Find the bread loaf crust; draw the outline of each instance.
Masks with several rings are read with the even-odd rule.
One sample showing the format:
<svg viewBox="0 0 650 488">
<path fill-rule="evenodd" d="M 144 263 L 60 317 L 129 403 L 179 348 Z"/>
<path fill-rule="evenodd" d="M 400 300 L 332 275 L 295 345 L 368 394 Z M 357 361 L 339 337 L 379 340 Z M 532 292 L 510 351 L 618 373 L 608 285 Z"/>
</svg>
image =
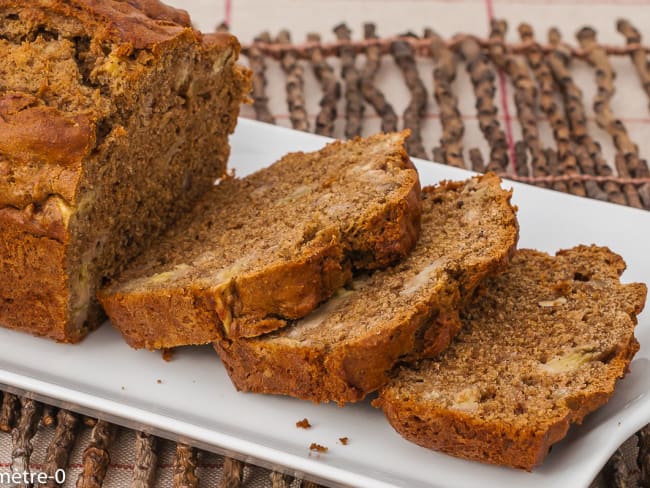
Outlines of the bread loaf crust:
<svg viewBox="0 0 650 488">
<path fill-rule="evenodd" d="M 94 289 L 146 245 L 146 238 L 152 238 L 224 172 L 229 150 L 226 135 L 234 130 L 240 102 L 245 98 L 250 83 L 248 71 L 232 65 L 240 50 L 237 40 L 229 34 L 204 35 L 192 29 L 187 14 L 152 0 L 112 0 L 32 1 L 0 0 L 0 53 L 13 64 L 0 97 L 0 231 L 3 237 L 0 255 L 3 278 L 0 282 L 0 325 L 67 342 L 76 342 L 105 319 L 94 297 Z M 149 172 L 150 182 L 141 177 L 148 156 L 176 164 L 180 150 L 169 156 L 161 143 L 149 154 L 137 147 L 149 124 L 155 124 L 160 137 L 173 147 L 186 136 L 174 132 L 169 120 L 182 126 L 188 112 L 200 113 L 202 101 L 191 92 L 193 76 L 200 83 L 211 77 L 224 79 L 220 102 L 210 101 L 202 107 L 221 105 L 210 113 L 218 119 L 219 130 L 192 144 L 204 155 L 211 137 L 214 146 L 199 172 L 194 164 L 170 170 L 168 181 Z M 169 57 L 178 52 L 186 53 L 195 71 L 175 73 L 169 66 Z M 156 90 L 177 90 L 186 102 L 157 99 Z M 127 223 L 114 199 L 120 200 L 131 223 Z M 154 187 L 158 180 L 169 185 L 162 191 Z M 168 74 L 167 86 L 161 87 L 162 72 Z M 197 135 L 206 129 L 188 129 Z M 153 199 L 159 198 L 156 211 Z"/>
<path fill-rule="evenodd" d="M 37 335 L 45 335 L 60 341 L 76 341 L 84 331 L 66 331 L 67 319 L 68 289 L 65 268 L 65 244 L 54 239 L 39 238 L 26 231 L 23 226 L 0 220 L 0 227 L 2 234 L 0 241 L 0 274 L 3 278 L 0 288 L 0 324 L 10 327 L 22 328 L 27 321 L 32 332 Z M 35 286 L 35 268 L 39 271 L 38 287 Z"/>
</svg>

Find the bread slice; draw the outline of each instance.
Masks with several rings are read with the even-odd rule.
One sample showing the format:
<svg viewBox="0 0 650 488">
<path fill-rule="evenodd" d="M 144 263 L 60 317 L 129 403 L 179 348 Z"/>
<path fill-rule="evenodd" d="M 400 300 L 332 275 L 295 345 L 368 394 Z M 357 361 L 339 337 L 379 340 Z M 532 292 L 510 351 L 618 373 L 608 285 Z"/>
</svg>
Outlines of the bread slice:
<svg viewBox="0 0 650 488">
<path fill-rule="evenodd" d="M 571 423 L 580 423 L 586 415 L 606 403 L 613 393 L 616 381 L 624 375 L 639 346 L 634 336 L 636 316 L 643 308 L 647 291 L 646 286 L 638 283 L 622 285 L 618 278 L 625 268 L 623 259 L 606 248 L 581 246 L 552 255 L 530 250 L 517 251 L 506 273 L 488 280 L 480 288 L 479 298 L 464 311 L 462 331 L 450 347 L 434 360 L 424 361 L 416 367 L 404 367 L 381 393 L 375 404 L 383 409 L 393 427 L 406 438 L 418 444 L 464 458 L 530 470 L 541 463 L 552 445 L 564 437 Z"/>
<path fill-rule="evenodd" d="M 117 282 L 102 292 L 100 298 L 111 320 L 132 347 L 160 348 L 209 343 L 220 337 L 253 336 L 285 326 L 287 321 L 305 316 L 350 279 L 352 268 L 370 269 L 385 266 L 405 256 L 415 244 L 420 225 L 420 189 L 418 176 L 403 147 L 408 131 L 334 143 L 317 152 L 289 154 L 268 168 L 242 179 L 226 179 L 203 198 L 190 214 L 182 219 L 158 242 L 126 271 Z"/>
<path fill-rule="evenodd" d="M 388 370 L 397 362 L 435 354 L 446 347 L 459 328 L 458 309 L 483 277 L 504 268 L 517 243 L 518 229 L 514 208 L 509 204 L 510 192 L 501 189 L 499 177 L 491 174 L 462 182 L 448 182 L 424 189 L 421 236 L 412 254 L 394 267 L 356 280 L 309 316 L 284 329 L 256 338 L 235 340 L 221 339 L 214 345 L 238 390 L 289 395 L 318 402 L 334 401 L 340 403 L 357 401 L 386 383 Z"/>
<path fill-rule="evenodd" d="M 188 209 L 225 171 L 229 152 L 228 135 L 234 129 L 240 106 L 249 88 L 249 71 L 236 65 L 240 44 L 229 34 L 204 35 L 191 28 L 188 13 L 165 6 L 156 0 L 121 1 L 59 0 L 0 0 L 0 239 L 0 325 L 63 341 L 76 342 L 105 319 L 94 293 L 103 281 L 114 275 L 172 221 Z"/>
</svg>

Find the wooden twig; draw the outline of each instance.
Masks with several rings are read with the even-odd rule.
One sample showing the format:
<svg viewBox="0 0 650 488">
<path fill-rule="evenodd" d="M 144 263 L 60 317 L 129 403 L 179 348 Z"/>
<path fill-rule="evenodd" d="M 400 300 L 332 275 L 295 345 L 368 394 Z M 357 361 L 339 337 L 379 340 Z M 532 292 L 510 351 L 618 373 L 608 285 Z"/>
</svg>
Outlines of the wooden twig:
<svg viewBox="0 0 650 488">
<path fill-rule="evenodd" d="M 462 142 L 464 133 L 464 125 L 458 105 L 458 99 L 452 88 L 452 84 L 456 76 L 457 63 L 455 53 L 447 47 L 440 36 L 430 29 L 425 29 L 425 38 L 430 39 L 430 50 L 436 65 L 433 71 L 433 78 L 434 82 L 433 95 L 439 107 L 442 130 L 439 148 L 434 148 L 434 160 L 453 166 L 461 168 L 465 167 Z M 442 152 L 437 153 L 438 149 Z"/>
<path fill-rule="evenodd" d="M 286 75 L 286 89 L 288 108 L 293 129 L 309 132 L 309 124 L 304 93 L 304 70 L 295 51 L 291 50 L 286 50 L 281 59 L 281 65 Z M 286 30 L 281 30 L 276 39 L 276 43 L 284 45 L 291 45 L 290 33 Z"/>
<path fill-rule="evenodd" d="M 643 208 L 643 206 L 636 188 L 631 184 L 622 184 L 622 190 L 627 201 L 627 205 L 637 208 Z M 629 178 L 630 176 L 627 164 L 623 155 L 620 152 L 615 155 L 615 164 L 619 177 Z"/>
<path fill-rule="evenodd" d="M 637 186 L 646 183 L 650 183 L 650 178 L 634 178 L 613 176 L 598 176 L 579 174 L 575 174 L 569 175 L 565 174 L 561 174 L 545 176 L 529 176 L 511 175 L 507 173 L 496 173 L 500 176 L 518 181 L 537 184 L 543 182 L 552 183 L 558 181 L 565 181 L 576 180 L 584 182 L 587 181 L 595 181 L 598 183 L 603 183 L 608 181 L 612 181 L 622 185 L 630 185 Z M 545 151 L 553 152 L 552 148 Z M 556 158 L 553 164 L 557 165 L 557 161 Z"/>
<path fill-rule="evenodd" d="M 467 37 L 460 44 L 460 51 L 466 63 L 466 68 L 470 76 L 476 98 L 476 106 L 480 128 L 490 147 L 490 157 L 487 166 L 487 171 L 502 172 L 508 171 L 508 147 L 505 134 L 501 128 L 497 116 L 498 110 L 494 102 L 494 97 L 496 89 L 494 82 L 495 76 L 486 59 L 477 40 L 472 37 Z"/>
<path fill-rule="evenodd" d="M 117 426 L 103 420 L 97 420 L 97 421 L 91 432 L 91 436 L 89 444 L 82 456 L 83 467 L 76 484 L 76 488 L 101 488 L 110 463 L 110 458 L 109 449 L 114 439 L 117 432 Z"/>
<path fill-rule="evenodd" d="M 218 488 L 238 488 L 242 486 L 244 470 L 244 463 L 233 458 L 225 457 L 224 459 L 223 470 L 221 478 L 219 481 Z"/>
<path fill-rule="evenodd" d="M 561 176 L 562 174 L 559 167 L 559 163 L 558 159 L 557 152 L 550 148 L 544 149 L 544 153 L 547 163 L 548 170 L 550 176 Z M 551 188 L 557 191 L 568 192 L 568 180 L 558 179 L 551 182 L 550 188 Z"/>
<path fill-rule="evenodd" d="M 365 51 L 366 61 L 360 75 L 360 83 L 362 96 L 367 103 L 372 106 L 381 119 L 381 128 L 382 132 L 392 132 L 397 130 L 397 116 L 391 104 L 387 102 L 386 98 L 382 91 L 376 87 L 374 81 L 381 64 L 381 51 L 378 45 L 369 45 Z M 367 22 L 364 26 L 364 35 L 365 39 L 376 39 L 375 25 Z"/>
<path fill-rule="evenodd" d="M 531 165 L 535 170 L 535 175 L 548 174 L 547 164 L 541 143 L 538 129 L 536 108 L 537 88 L 529 74 L 525 64 L 520 58 L 513 56 L 506 52 L 504 47 L 507 24 L 504 20 L 492 19 L 490 38 L 501 42 L 493 44 L 489 51 L 492 61 L 506 73 L 515 89 L 514 99 L 517 113 L 517 117 L 520 124 L 524 141 L 515 145 L 516 168 L 517 174 L 528 177 L 527 150 L 531 156 Z"/>
<path fill-rule="evenodd" d="M 482 154 L 478 148 L 471 148 L 469 151 L 469 158 L 471 163 L 471 167 L 473 171 L 480 173 L 485 173 L 485 166 Z"/>
<path fill-rule="evenodd" d="M 628 174 L 633 177 L 646 176 L 648 169 L 646 164 L 639 158 L 637 145 L 631 139 L 623 122 L 616 118 L 611 108 L 610 103 L 615 91 L 614 82 L 615 74 L 604 48 L 598 45 L 595 30 L 589 27 L 585 27 L 578 31 L 577 36 L 579 43 L 588 52 L 586 60 L 596 69 L 596 81 L 598 88 L 594 101 L 594 111 L 596 115 L 596 123 L 609 134 L 612 138 L 621 162 L 624 161 Z M 635 206 L 628 196 L 628 205 Z"/>
<path fill-rule="evenodd" d="M 555 85 L 552 74 L 541 47 L 535 42 L 533 28 L 529 24 L 523 23 L 519 25 L 519 33 L 523 41 L 531 43 L 538 48 L 527 51 L 526 59 L 537 81 L 540 93 L 539 106 L 547 117 L 552 128 L 557 150 L 557 170 L 553 170 L 549 160 L 549 167 L 552 175 L 560 172 L 566 174 L 579 174 L 576 158 L 574 152 L 568 124 L 561 109 L 555 101 Z M 577 180 L 571 180 L 567 184 L 555 183 L 553 188 L 559 191 L 567 191 L 575 195 L 586 196 L 586 191 L 583 184 Z M 546 150 L 547 160 L 549 154 Z"/>
<path fill-rule="evenodd" d="M 380 39 L 369 39 L 354 41 L 347 39 L 340 39 L 334 42 L 321 43 L 320 46 L 325 56 L 337 55 L 341 48 L 345 47 L 353 50 L 355 54 L 363 53 L 368 46 L 377 46 L 382 54 L 389 54 L 391 43 L 397 40 L 405 40 L 410 43 L 417 52 L 424 56 L 429 56 L 428 50 L 428 41 L 421 39 L 401 36 L 394 36 Z M 307 50 L 314 47 L 313 42 L 289 47 L 266 42 L 256 42 L 257 47 L 267 55 L 279 59 L 286 50 L 295 50 L 302 59 L 308 59 Z M 603 48 L 608 55 L 620 56 L 627 55 L 636 50 L 642 50 L 646 53 L 650 53 L 650 46 L 634 45 L 621 46 L 613 45 L 602 45 Z M 544 53 L 552 51 L 552 46 L 537 45 L 527 42 L 506 44 L 506 51 L 515 54 L 525 54 L 532 49 L 540 49 Z M 482 39 L 470 34 L 460 34 L 445 42 L 450 49 L 456 49 L 469 37 L 474 38 L 481 48 L 488 49 L 494 41 L 488 39 Z M 585 58 L 588 54 L 587 50 L 571 46 L 571 56 L 578 58 Z M 242 50 L 245 54 L 251 48 L 252 44 L 242 45 Z"/>
<path fill-rule="evenodd" d="M 135 441 L 135 457 L 131 488 L 153 488 L 155 485 L 156 472 L 158 460 L 156 436 L 143 432 L 137 431 Z"/>
<path fill-rule="evenodd" d="M 83 424 L 87 427 L 94 428 L 97 423 L 97 419 L 87 416 L 83 416 L 82 420 Z"/>
<path fill-rule="evenodd" d="M 608 461 L 604 469 L 605 479 L 608 487 L 615 488 L 631 488 L 637 486 L 638 472 L 632 472 L 628 467 L 623 454 L 619 448 Z"/>
<path fill-rule="evenodd" d="M 647 54 L 645 50 L 640 47 L 641 41 L 641 34 L 627 19 L 619 19 L 617 22 L 617 29 L 626 39 L 627 46 L 636 46 L 629 54 L 637 73 L 642 87 L 650 100 L 650 68 L 648 64 Z"/>
<path fill-rule="evenodd" d="M 411 133 L 406 142 L 407 151 L 411 156 L 421 158 L 426 158 L 427 154 L 422 143 L 421 126 L 427 110 L 427 95 L 425 87 L 418 73 L 415 58 L 415 52 L 411 44 L 400 40 L 394 42 L 391 46 L 391 53 L 395 62 L 402 72 L 404 80 L 410 92 L 411 96 L 410 100 L 403 114 L 404 128 L 410 129 Z"/>
<path fill-rule="evenodd" d="M 356 56 L 356 51 L 347 44 L 341 44 L 338 53 L 341 59 L 341 74 L 344 81 L 346 106 L 345 115 L 346 121 L 344 133 L 347 138 L 352 138 L 361 135 L 363 121 L 364 107 L 363 98 L 361 94 L 361 78 L 355 64 Z M 347 25 L 343 23 L 336 26 L 333 30 L 339 40 L 344 41 L 350 41 L 351 37 L 351 32 Z"/>
<path fill-rule="evenodd" d="M 433 161 L 442 163 L 446 163 L 445 162 L 446 157 L 444 149 L 440 146 L 435 146 L 432 151 L 433 157 Z"/>
<path fill-rule="evenodd" d="M 571 58 L 566 44 L 562 43 L 560 31 L 553 27 L 548 34 L 549 42 L 555 49 L 546 55 L 546 60 L 555 80 L 562 94 L 565 110 L 565 115 L 569 124 L 571 138 L 575 144 L 575 155 L 579 166 L 584 174 L 607 176 L 612 174 L 611 169 L 602 156 L 599 145 L 595 144 L 587 129 L 587 120 L 582 99 L 582 91 L 575 83 L 568 68 Z M 603 191 L 594 180 L 585 182 L 586 194 L 592 198 L 625 204 L 625 199 L 618 185 L 612 182 L 606 182 Z"/>
<path fill-rule="evenodd" d="M 196 451 L 189 445 L 178 443 L 176 447 L 176 451 L 174 460 L 173 475 L 173 484 L 174 488 L 197 488 L 199 481 L 196 475 L 197 459 Z"/>
<path fill-rule="evenodd" d="M 291 484 L 291 477 L 280 472 L 272 471 L 269 476 L 270 476 L 272 488 L 289 488 Z"/>
<path fill-rule="evenodd" d="M 321 108 L 316 118 L 315 127 L 315 133 L 331 137 L 334 132 L 334 126 L 337 115 L 337 106 L 341 93 L 341 88 L 333 69 L 326 60 L 320 48 L 316 47 L 311 50 L 310 59 L 315 76 L 319 82 L 323 93 L 320 103 Z M 309 41 L 320 42 L 320 34 L 312 33 L 307 36 Z"/>
<path fill-rule="evenodd" d="M 313 482 L 305 480 L 302 480 L 300 486 L 300 488 L 319 488 L 321 487 L 317 484 Z"/>
<path fill-rule="evenodd" d="M 2 404 L 0 408 L 0 430 L 10 433 L 18 416 L 18 409 L 19 401 L 17 396 L 8 392 L 4 392 L 3 395 Z"/>
<path fill-rule="evenodd" d="M 528 165 L 527 146 L 524 140 L 520 140 L 515 143 L 514 151 L 515 157 L 515 170 L 517 175 L 525 176 L 529 176 Z"/>
<path fill-rule="evenodd" d="M 47 488 L 53 488 L 61 486 L 56 480 L 61 478 L 55 475 L 58 470 L 67 468 L 69 456 L 73 448 L 76 438 L 79 425 L 79 417 L 75 414 L 64 409 L 60 409 L 57 414 L 56 428 L 52 439 L 46 450 L 44 471 L 48 476 L 48 481 L 43 485 Z"/>
<path fill-rule="evenodd" d="M 640 486 L 643 488 L 650 488 L 650 423 L 638 432 L 638 446 L 639 450 L 637 459 L 640 472 Z"/>
<path fill-rule="evenodd" d="M 11 473 L 20 475 L 21 481 L 12 486 L 19 488 L 24 488 L 31 487 L 31 483 L 28 482 L 30 470 L 30 458 L 33 451 L 32 439 L 36 432 L 40 419 L 40 415 L 42 406 L 34 400 L 23 397 L 20 398 L 21 410 L 20 417 L 17 425 L 12 431 Z"/>
<path fill-rule="evenodd" d="M 266 64 L 263 51 L 254 43 L 247 52 L 247 55 L 252 73 L 252 90 L 253 108 L 255 112 L 257 120 L 268 123 L 275 124 L 275 120 L 270 111 L 268 104 L 269 100 L 266 94 L 267 79 L 266 78 Z M 271 39 L 268 32 L 264 32 L 256 38 L 256 42 L 261 42 L 270 43 Z"/>
<path fill-rule="evenodd" d="M 642 184 L 638 189 L 638 193 L 643 205 L 646 209 L 650 208 L 650 184 Z M 650 176 L 650 172 L 647 170 L 648 166 L 647 160 L 641 159 L 642 168 L 645 168 L 645 171 L 638 172 L 643 175 L 645 175 L 641 177 L 636 178 L 646 178 Z"/>
<path fill-rule="evenodd" d="M 47 427 L 55 425 L 57 418 L 57 408 L 46 404 L 43 404 L 42 414 L 40 422 L 43 427 Z"/>
</svg>

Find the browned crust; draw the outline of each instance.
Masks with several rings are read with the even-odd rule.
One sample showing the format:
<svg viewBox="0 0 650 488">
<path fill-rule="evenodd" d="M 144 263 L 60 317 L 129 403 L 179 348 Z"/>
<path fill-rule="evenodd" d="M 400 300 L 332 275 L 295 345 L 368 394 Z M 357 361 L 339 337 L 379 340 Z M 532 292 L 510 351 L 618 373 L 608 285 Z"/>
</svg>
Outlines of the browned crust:
<svg viewBox="0 0 650 488">
<path fill-rule="evenodd" d="M 632 358 L 639 348 L 637 340 L 631 335 L 626 347 L 620 349 L 616 357 L 610 363 L 610 388 L 605 391 L 599 391 L 572 398 L 567 401 L 568 410 L 566 416 L 539 429 L 529 426 L 519 429 L 503 423 L 489 422 L 460 411 L 436 409 L 422 402 L 396 402 L 392 396 L 381 391 L 378 399 L 374 401 L 373 405 L 383 410 L 393 428 L 407 439 L 419 445 L 466 459 L 524 469 L 529 471 L 541 464 L 553 444 L 565 437 L 571 423 L 581 423 L 585 416 L 606 403 L 614 392 L 614 382 L 625 374 Z"/>
<path fill-rule="evenodd" d="M 548 416 L 546 420 L 512 423 L 499 419 L 489 419 L 475 413 L 440 406 L 415 396 L 406 395 L 409 383 L 400 382 L 399 377 L 387 388 L 380 390 L 378 399 L 373 401 L 373 405 L 383 410 L 392 426 L 405 438 L 422 446 L 438 450 L 462 458 L 523 469 L 530 471 L 541 464 L 553 444 L 565 437 L 572 422 L 580 424 L 586 416 L 606 403 L 612 396 L 617 381 L 627 373 L 633 357 L 639 349 L 639 344 L 634 335 L 633 327 L 637 322 L 637 316 L 644 307 L 648 288 L 642 283 L 619 285 L 625 289 L 626 298 L 621 301 L 621 312 L 627 315 L 631 326 L 619 335 L 616 345 L 607 356 L 604 372 L 590 383 L 589 390 L 582 390 L 564 398 L 557 408 L 557 414 Z M 576 248 L 559 251 L 556 256 L 565 256 L 570 260 L 575 256 L 581 256 L 582 260 L 570 264 L 574 273 L 588 275 L 596 268 L 600 274 L 614 280 L 618 279 L 626 267 L 624 260 L 605 247 L 577 246 Z M 543 254 L 535 251 L 521 251 L 536 254 Z M 584 260 L 585 254 L 590 257 L 591 261 Z"/>
<path fill-rule="evenodd" d="M 346 257 L 338 236 L 332 236 L 331 240 L 315 253 L 295 262 L 264 269 L 259 272 L 236 279 L 232 286 L 232 291 L 224 293 L 224 300 L 231 292 L 234 299 L 232 310 L 232 322 L 227 331 L 228 337 L 243 337 L 259 335 L 286 325 L 288 320 L 303 317 L 315 308 L 351 279 L 351 270 L 349 261 Z M 224 323 L 223 308 L 216 305 L 215 310 L 220 314 L 220 318 Z M 204 342 L 212 342 L 213 337 Z"/>
<path fill-rule="evenodd" d="M 348 238 L 348 247 L 355 250 L 351 255 L 352 263 L 355 268 L 364 269 L 379 269 L 395 263 L 408 255 L 415 245 L 420 232 L 421 206 L 420 202 L 421 190 L 419 178 L 414 172 L 411 184 L 405 196 L 387 203 L 383 211 L 372 218 L 356 233 Z M 407 163 L 406 167 L 412 168 L 412 164 L 405 153 Z"/>
<path fill-rule="evenodd" d="M 68 304 L 69 300 L 68 279 L 64 265 L 65 259 L 66 245 L 53 239 L 35 237 L 18 226 L 0 219 L 0 276 L 4 277 L 0 281 L 0 325 L 10 328 L 24 330 L 28 324 L 31 333 L 49 337 L 62 342 L 76 342 L 82 337 L 68 325 Z"/>
<path fill-rule="evenodd" d="M 449 296 L 437 297 L 430 303 L 412 312 L 407 321 L 392 320 L 378 333 L 333 346 L 298 345 L 294 343 L 268 342 L 254 338 L 233 340 L 221 339 L 215 342 L 214 346 L 225 366 L 235 387 L 239 390 L 259 393 L 282 394 L 316 402 L 336 402 L 340 404 L 359 401 L 385 384 L 390 370 L 396 363 L 434 356 L 445 349 L 462 326 L 457 312 L 469 298 L 475 288 L 485 276 L 504 269 L 516 247 L 516 238 L 512 246 L 488 265 L 468 271 L 464 280 L 463 295 L 456 288 Z"/>
<path fill-rule="evenodd" d="M 77 163 L 87 155 L 95 142 L 94 124 L 86 114 L 71 115 L 63 113 L 55 108 L 46 106 L 36 97 L 23 93 L 9 92 L 0 97 L 0 132 L 4 135 L 0 140 L 0 153 L 9 154 L 20 160 L 44 160 L 56 165 L 68 165 Z"/>
<path fill-rule="evenodd" d="M 37 22 L 42 19 L 43 11 L 47 9 L 48 15 L 61 15 L 79 20 L 94 37 L 118 43 L 122 42 L 131 44 L 135 49 L 150 48 L 156 44 L 167 40 L 176 36 L 184 30 L 191 30 L 187 24 L 183 25 L 172 21 L 172 17 L 183 22 L 187 21 L 179 10 L 174 15 L 170 15 L 175 10 L 152 0 L 132 0 L 128 2 L 109 0 L 99 2 L 87 0 L 62 0 L 48 1 L 40 0 L 28 3 L 14 0 L 1 0 L 0 8 L 15 8 L 30 12 L 30 16 Z M 142 11 L 138 7 L 144 7 Z"/>
<path fill-rule="evenodd" d="M 53 194 L 38 206 L 32 203 L 21 209 L 10 207 L 0 208 L 0 226 L 5 225 L 11 225 L 34 237 L 44 237 L 55 240 L 61 243 L 66 243 L 69 237 L 67 227 L 69 219 L 73 210 L 63 199 Z"/>
<path fill-rule="evenodd" d="M 0 96 L 0 134 L 0 209 L 7 208 L 14 222 L 23 222 L 27 231 L 56 238 L 61 237 L 44 231 L 40 220 L 50 219 L 51 215 L 39 216 L 41 204 L 51 197 L 60 198 L 65 204 L 75 207 L 78 194 L 78 187 L 83 175 L 83 165 L 95 147 L 98 120 L 104 115 L 92 109 L 82 113 L 70 113 L 45 105 L 42 100 L 32 94 L 17 92 L 2 92 Z M 173 8 L 154 0 L 141 0 L 92 2 L 83 0 L 23 3 L 7 0 L 0 0 L 0 9 L 19 12 L 22 18 L 35 24 L 56 22 L 58 16 L 78 20 L 81 24 L 73 28 L 67 24 L 56 26 L 64 37 L 72 38 L 84 35 L 92 38 L 93 45 L 106 41 L 113 43 L 110 55 L 125 59 L 133 55 L 135 49 L 148 49 L 156 56 L 183 43 L 194 44 L 204 54 L 229 50 L 235 58 L 239 55 L 240 45 L 235 37 L 227 33 L 202 34 L 191 28 L 187 12 Z M 247 89 L 250 85 L 250 73 L 238 66 L 236 80 Z M 133 70 L 128 81 L 133 82 L 138 74 L 147 70 Z M 12 176 L 9 181 L 2 175 L 5 171 Z M 32 202 L 39 208 L 27 209 Z M 21 213 L 30 214 L 28 218 L 20 217 Z"/>
<path fill-rule="evenodd" d="M 419 234 L 421 212 L 419 179 L 415 173 L 406 196 L 386 204 L 382 211 L 360 227 L 358 231 L 343 244 L 339 235 L 332 235 L 331 249 L 316 266 L 310 264 L 308 259 L 264 270 L 260 273 L 237 279 L 233 295 L 237 297 L 232 309 L 232 324 L 226 333 L 229 338 L 254 337 L 287 325 L 288 320 L 297 319 L 305 316 L 345 284 L 351 277 L 350 265 L 357 268 L 370 269 L 385 267 L 405 257 L 415 245 Z"/>
<path fill-rule="evenodd" d="M 157 0 L 127 0 L 128 3 L 144 13 L 152 19 L 157 20 L 169 21 L 187 27 L 191 27 L 191 22 L 189 14 L 185 10 L 172 7 Z"/>
</svg>

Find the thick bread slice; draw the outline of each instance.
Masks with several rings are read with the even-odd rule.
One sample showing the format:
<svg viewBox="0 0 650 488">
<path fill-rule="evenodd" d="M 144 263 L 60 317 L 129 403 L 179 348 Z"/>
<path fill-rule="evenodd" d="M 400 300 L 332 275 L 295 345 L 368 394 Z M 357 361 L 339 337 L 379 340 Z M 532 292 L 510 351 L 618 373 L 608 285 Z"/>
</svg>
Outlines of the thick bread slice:
<svg viewBox="0 0 650 488">
<path fill-rule="evenodd" d="M 620 284 L 619 276 L 626 267 L 622 258 L 605 248 L 580 246 L 559 253 L 554 257 L 532 250 L 518 251 L 506 273 L 486 281 L 477 300 L 463 312 L 463 329 L 449 348 L 434 360 L 424 361 L 417 367 L 404 367 L 381 393 L 375 404 L 383 409 L 394 428 L 406 438 L 418 444 L 460 457 L 530 470 L 541 463 L 552 445 L 564 437 L 571 423 L 580 423 L 586 415 L 607 402 L 614 390 L 616 380 L 623 376 L 639 346 L 634 336 L 636 316 L 643 308 L 647 291 L 645 284 Z"/>
<path fill-rule="evenodd" d="M 242 179 L 225 179 L 203 198 L 190 214 L 176 224 L 114 283 L 100 294 L 100 299 L 113 323 L 133 347 L 160 348 L 209 343 L 224 335 L 230 337 L 253 336 L 285 326 L 288 320 L 304 317 L 350 279 L 352 267 L 369 269 L 386 266 L 405 256 L 415 244 L 420 226 L 420 189 L 418 176 L 403 146 L 408 131 L 343 142 L 334 142 L 318 152 L 289 154 L 268 168 Z"/>
<path fill-rule="evenodd" d="M 340 403 L 358 401 L 387 382 L 386 372 L 398 361 L 433 355 L 445 348 L 459 328 L 458 309 L 480 280 L 505 266 L 516 245 L 518 230 L 514 208 L 509 204 L 510 192 L 501 189 L 499 177 L 491 174 L 462 182 L 444 183 L 437 187 L 424 189 L 421 237 L 412 254 L 394 267 L 354 281 L 350 289 L 342 290 L 332 299 L 310 315 L 292 326 L 257 338 L 235 340 L 221 339 L 215 346 L 238 390 L 289 395 L 318 402 L 334 401 Z"/>
</svg>

